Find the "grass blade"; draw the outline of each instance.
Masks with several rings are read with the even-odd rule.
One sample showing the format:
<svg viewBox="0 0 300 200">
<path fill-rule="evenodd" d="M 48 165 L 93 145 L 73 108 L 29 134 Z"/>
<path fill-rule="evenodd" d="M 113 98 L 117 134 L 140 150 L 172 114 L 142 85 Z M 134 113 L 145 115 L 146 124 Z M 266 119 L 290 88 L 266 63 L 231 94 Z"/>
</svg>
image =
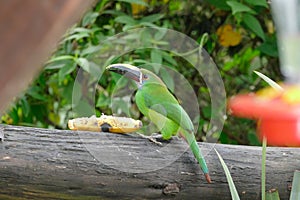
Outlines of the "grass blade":
<svg viewBox="0 0 300 200">
<path fill-rule="evenodd" d="M 262 164 L 261 169 L 262 167 L 261 176 L 261 186 L 262 200 L 266 200 L 266 151 L 267 141 L 266 137 L 263 137 L 262 144 Z"/>
<path fill-rule="evenodd" d="M 293 180 L 291 193 L 290 200 L 299 200 L 300 198 L 300 171 L 295 171 L 294 174 Z"/>
<path fill-rule="evenodd" d="M 265 81 L 272 87 L 277 90 L 282 91 L 283 89 L 281 86 L 271 79 L 265 75 L 257 71 L 254 71 L 254 73 L 255 73 L 261 78 Z"/>
<path fill-rule="evenodd" d="M 279 194 L 277 190 L 273 189 L 274 190 L 271 190 L 267 192 L 266 193 L 266 200 L 280 200 Z"/>
<path fill-rule="evenodd" d="M 230 191 L 232 198 L 232 200 L 240 200 L 239 196 L 234 183 L 232 179 L 231 175 L 228 168 L 226 164 L 219 153 L 218 153 L 216 149 L 215 148 L 216 153 L 218 156 L 224 171 L 228 182 Z"/>
</svg>

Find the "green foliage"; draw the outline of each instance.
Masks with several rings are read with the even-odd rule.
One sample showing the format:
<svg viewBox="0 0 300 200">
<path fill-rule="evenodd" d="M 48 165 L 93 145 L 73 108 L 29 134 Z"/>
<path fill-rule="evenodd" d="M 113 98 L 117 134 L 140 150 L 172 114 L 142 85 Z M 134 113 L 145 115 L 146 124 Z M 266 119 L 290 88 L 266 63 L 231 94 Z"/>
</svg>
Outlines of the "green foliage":
<svg viewBox="0 0 300 200">
<path fill-rule="evenodd" d="M 279 194 L 277 190 L 276 189 L 272 189 L 268 191 L 266 191 L 266 159 L 267 143 L 267 139 L 263 137 L 262 146 L 262 158 L 261 185 L 261 193 L 262 191 L 261 198 L 263 200 L 280 200 Z M 236 199 L 238 200 L 240 199 L 234 183 L 232 177 L 228 168 L 222 157 L 215 148 L 215 151 L 220 161 L 226 176 L 227 182 L 228 182 L 232 199 Z M 291 194 L 290 199 L 298 199 L 299 193 L 299 186 L 300 182 L 299 178 L 300 173 L 297 171 L 295 171 L 293 181 L 293 185 Z"/>
<path fill-rule="evenodd" d="M 231 195 L 232 199 L 235 200 L 240 200 L 237 190 L 233 181 L 232 177 L 228 168 L 226 164 L 221 156 L 215 148 L 215 151 L 220 161 L 226 176 L 227 182 L 228 182 Z"/>
<path fill-rule="evenodd" d="M 223 79 L 228 97 L 241 92 L 256 90 L 266 85 L 252 70 L 257 70 L 276 81 L 280 80 L 277 55 L 276 40 L 268 4 L 263 0 L 247 0 L 243 1 L 225 0 L 207 0 L 203 2 L 197 0 L 183 1 L 173 0 L 169 1 L 145 0 L 103 0 L 97 2 L 92 10 L 86 13 L 78 24 L 70 29 L 63 38 L 57 50 L 45 64 L 43 71 L 25 92 L 20 97 L 1 119 L 3 123 L 65 129 L 68 118 L 95 111 L 98 116 L 102 113 L 123 115 L 128 112 L 131 117 L 148 121 L 139 112 L 133 103 L 134 99 L 128 99 L 128 94 L 122 93 L 122 89 L 128 84 L 133 88 L 133 84 L 122 79 L 118 76 L 104 71 L 104 67 L 113 62 L 128 62 L 135 65 L 151 63 L 162 64 L 181 73 L 192 86 L 197 96 L 200 109 L 200 116 L 194 118 L 194 122 L 199 124 L 197 140 L 206 140 L 205 136 L 210 126 L 211 108 L 210 93 L 202 77 L 198 76 L 196 70 L 184 59 L 184 55 L 175 55 L 171 52 L 165 51 L 158 48 L 148 49 L 139 49 L 129 52 L 121 52 L 119 57 L 110 56 L 105 50 L 105 46 L 99 51 L 99 43 L 103 44 L 110 37 L 127 30 L 142 27 L 163 27 L 176 30 L 191 37 L 204 47 L 217 65 Z M 235 118 L 228 116 L 219 140 L 224 143 L 245 144 L 256 145 L 260 144 L 255 136 L 255 125 L 253 121 Z M 230 25 L 241 40 L 230 46 L 223 46 L 217 33 L 218 29 L 225 25 Z M 159 74 L 170 90 L 174 91 L 177 84 L 172 75 L 165 69 L 152 66 L 152 70 Z M 154 38 L 149 39 L 149 35 L 145 32 L 139 36 L 145 44 L 150 43 L 159 47 L 167 44 L 162 39 L 165 33 L 162 31 L 155 34 Z M 71 107 L 80 101 L 85 105 L 81 110 L 75 110 Z M 85 82 L 79 85 L 74 81 L 79 72 Z M 115 85 L 119 93 L 113 106 L 110 97 L 116 93 Z M 96 92 L 93 96 L 89 90 L 90 86 L 96 82 Z M 104 73 L 99 81 L 98 75 Z M 91 77 L 87 81 L 86 77 Z M 92 101 L 95 105 L 90 105 Z"/>
<path fill-rule="evenodd" d="M 262 200 L 266 200 L 266 195 L 267 197 L 265 190 L 266 192 L 266 159 L 267 141 L 266 137 L 263 137 L 262 146 L 262 157 L 261 174 L 261 188 L 262 196 Z"/>
<path fill-rule="evenodd" d="M 295 171 L 294 174 L 293 178 L 292 189 L 291 193 L 290 200 L 296 200 L 300 198 L 300 171 Z"/>
</svg>

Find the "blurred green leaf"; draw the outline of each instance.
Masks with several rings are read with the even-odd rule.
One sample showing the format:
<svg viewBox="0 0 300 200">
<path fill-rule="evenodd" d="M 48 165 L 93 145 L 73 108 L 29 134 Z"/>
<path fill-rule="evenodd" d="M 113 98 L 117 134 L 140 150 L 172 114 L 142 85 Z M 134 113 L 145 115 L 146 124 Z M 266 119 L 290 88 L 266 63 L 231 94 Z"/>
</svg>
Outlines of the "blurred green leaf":
<svg viewBox="0 0 300 200">
<path fill-rule="evenodd" d="M 201 110 L 205 118 L 211 118 L 211 113 L 212 115 L 211 110 L 211 106 L 206 106 L 202 108 L 201 109 Z"/>
<path fill-rule="evenodd" d="M 261 168 L 262 166 L 261 175 L 261 188 L 262 196 L 262 200 L 265 200 L 266 198 L 266 152 L 267 142 L 267 138 L 265 137 L 263 137 L 262 146 L 262 161 Z"/>
<path fill-rule="evenodd" d="M 247 134 L 247 138 L 249 141 L 249 145 L 258 146 L 260 145 L 260 141 L 259 141 L 257 136 L 255 132 L 253 134 L 251 131 Z"/>
<path fill-rule="evenodd" d="M 270 190 L 272 191 L 267 191 L 266 194 L 266 198 L 264 199 L 269 200 L 280 200 L 280 199 L 279 195 L 278 190 Z"/>
<path fill-rule="evenodd" d="M 154 39 L 157 40 L 161 40 L 165 37 L 168 30 L 169 29 L 165 28 L 167 29 L 161 28 L 159 29 L 158 29 L 154 36 Z"/>
<path fill-rule="evenodd" d="M 46 64 L 53 62 L 64 60 L 74 60 L 74 57 L 70 55 L 64 55 L 60 56 L 54 57 L 47 61 Z"/>
<path fill-rule="evenodd" d="M 89 117 L 95 114 L 95 105 L 91 105 L 87 100 L 81 100 L 80 103 L 73 107 L 76 112 L 79 115 L 77 116 L 82 116 Z"/>
<path fill-rule="evenodd" d="M 27 94 L 35 99 L 43 101 L 47 101 L 47 99 L 44 95 L 42 90 L 41 92 L 41 88 L 37 86 L 33 86 L 28 89 L 30 90 L 27 90 Z"/>
<path fill-rule="evenodd" d="M 139 21 L 141 22 L 145 22 L 152 23 L 157 21 L 163 18 L 165 16 L 162 14 L 154 14 L 152 15 L 151 15 L 144 17 Z"/>
<path fill-rule="evenodd" d="M 76 61 L 77 64 L 81 67 L 82 67 L 82 69 L 89 73 L 90 73 L 90 66 L 89 61 L 85 58 L 78 58 Z"/>
<path fill-rule="evenodd" d="M 96 103 L 96 107 L 103 107 L 107 106 L 111 103 L 110 98 L 105 95 L 102 93 L 100 93 L 98 99 Z"/>
<path fill-rule="evenodd" d="M 147 6 L 145 7 L 149 6 L 145 1 L 141 0 L 118 0 L 116 1 L 122 2 L 133 3 L 138 5 Z"/>
<path fill-rule="evenodd" d="M 273 57 L 278 57 L 278 53 L 277 42 L 275 37 L 266 37 L 266 41 L 262 43 L 262 44 L 257 47 L 258 50 L 267 55 Z"/>
<path fill-rule="evenodd" d="M 58 73 L 59 83 L 60 83 L 64 80 L 66 75 L 70 74 L 72 72 L 76 69 L 76 63 L 74 62 L 68 65 L 65 65 L 64 67 L 60 69 Z"/>
<path fill-rule="evenodd" d="M 24 96 L 22 99 L 21 97 L 22 111 L 25 117 L 28 117 L 30 113 L 30 106 L 28 102 L 26 97 Z"/>
<path fill-rule="evenodd" d="M 251 8 L 244 4 L 240 3 L 236 1 L 226 1 L 226 2 L 230 7 L 232 11 L 232 14 L 235 15 L 237 13 L 241 12 L 245 12 L 253 14 L 255 14 L 255 11 L 251 9 Z"/>
<path fill-rule="evenodd" d="M 283 89 L 281 86 L 271 79 L 263 74 L 257 71 L 254 71 L 254 73 L 255 73 L 261 78 L 265 81 L 273 88 L 279 91 L 282 91 Z"/>
<path fill-rule="evenodd" d="M 157 49 L 153 48 L 155 49 L 151 49 L 151 63 L 162 64 L 162 59 L 161 50 Z M 158 73 L 158 71 L 155 72 Z"/>
<path fill-rule="evenodd" d="M 220 9 L 225 10 L 230 10 L 230 8 L 228 4 L 227 5 L 227 1 L 223 0 L 204 0 L 210 3 L 212 5 Z"/>
<path fill-rule="evenodd" d="M 174 66 L 178 66 L 177 62 L 170 53 L 163 51 L 161 51 L 161 54 L 164 60 L 165 60 L 169 63 L 174 67 Z"/>
<path fill-rule="evenodd" d="M 175 85 L 174 81 L 174 77 L 172 77 L 166 69 L 167 68 L 162 67 L 161 69 L 160 67 L 160 71 L 161 77 L 163 81 L 166 85 L 170 91 L 174 93 Z"/>
<path fill-rule="evenodd" d="M 97 12 L 89 11 L 89 12 L 85 14 L 82 20 L 82 26 L 84 26 L 84 27 L 90 24 L 96 23 L 95 22 L 96 20 L 99 15 L 99 13 Z"/>
<path fill-rule="evenodd" d="M 229 184 L 229 187 L 232 199 L 234 200 L 238 200 L 240 199 L 234 183 L 232 179 L 231 175 L 228 168 L 223 159 L 216 149 L 215 150 L 216 154 L 217 154 L 222 166 L 226 176 L 228 184 Z"/>
<path fill-rule="evenodd" d="M 250 30 L 252 31 L 263 40 L 265 41 L 265 35 L 263 30 L 259 22 L 253 15 L 245 13 L 244 15 L 243 13 L 243 21 Z"/>
<path fill-rule="evenodd" d="M 300 171 L 295 171 L 294 174 L 293 178 L 292 187 L 291 193 L 290 200 L 299 200 L 300 198 Z"/>
<path fill-rule="evenodd" d="M 248 4 L 256 6 L 261 6 L 267 8 L 268 8 L 268 5 L 266 0 L 245 0 Z"/>
<path fill-rule="evenodd" d="M 120 16 L 115 18 L 115 21 L 120 23 L 127 24 L 133 26 L 131 25 L 136 25 L 138 22 L 134 19 L 131 17 L 127 15 L 123 15 L 125 16 Z"/>
<path fill-rule="evenodd" d="M 74 35 L 72 34 L 81 33 L 87 33 L 89 35 L 92 31 L 92 30 L 87 28 L 81 27 L 76 27 L 72 29 L 71 29 L 69 34 Z"/>
</svg>

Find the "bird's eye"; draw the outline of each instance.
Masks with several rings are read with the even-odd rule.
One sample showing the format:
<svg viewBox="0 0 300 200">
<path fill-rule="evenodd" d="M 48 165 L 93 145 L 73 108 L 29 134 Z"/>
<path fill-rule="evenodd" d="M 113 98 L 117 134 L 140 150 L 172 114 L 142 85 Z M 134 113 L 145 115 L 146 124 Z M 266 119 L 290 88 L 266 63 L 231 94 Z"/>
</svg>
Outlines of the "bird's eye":
<svg viewBox="0 0 300 200">
<path fill-rule="evenodd" d="M 148 77 L 145 73 L 143 76 L 144 81 L 145 80 L 149 79 L 148 78 Z"/>
</svg>

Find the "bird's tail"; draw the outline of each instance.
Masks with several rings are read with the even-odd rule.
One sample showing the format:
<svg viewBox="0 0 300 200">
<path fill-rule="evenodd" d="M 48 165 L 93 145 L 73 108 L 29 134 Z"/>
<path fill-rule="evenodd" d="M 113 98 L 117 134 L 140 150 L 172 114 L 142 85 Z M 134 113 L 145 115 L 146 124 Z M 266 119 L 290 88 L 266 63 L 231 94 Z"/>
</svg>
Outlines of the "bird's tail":
<svg viewBox="0 0 300 200">
<path fill-rule="evenodd" d="M 187 142 L 189 145 L 191 149 L 203 172 L 205 176 L 208 183 L 211 183 L 211 180 L 209 175 L 209 171 L 207 165 L 200 148 L 199 147 L 196 141 L 194 134 L 190 133 L 187 133 L 183 135 L 186 137 L 184 137 Z"/>
</svg>

